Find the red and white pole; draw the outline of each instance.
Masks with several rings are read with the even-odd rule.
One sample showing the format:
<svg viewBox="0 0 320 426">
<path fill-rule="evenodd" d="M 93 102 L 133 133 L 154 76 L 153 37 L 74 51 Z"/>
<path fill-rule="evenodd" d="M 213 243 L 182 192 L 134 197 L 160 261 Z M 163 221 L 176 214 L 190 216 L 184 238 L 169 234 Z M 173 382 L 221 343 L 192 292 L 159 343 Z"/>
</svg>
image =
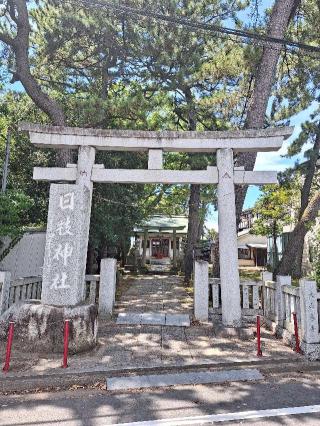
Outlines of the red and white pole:
<svg viewBox="0 0 320 426">
<path fill-rule="evenodd" d="M 69 367 L 68 366 L 68 354 L 69 336 L 69 324 L 70 320 L 65 320 L 64 327 L 64 346 L 63 359 L 63 363 L 62 367 L 65 368 Z"/>
<path fill-rule="evenodd" d="M 261 343 L 261 330 L 260 317 L 258 314 L 256 322 L 257 330 L 257 356 L 260 357 L 262 356 Z"/>
<path fill-rule="evenodd" d="M 300 353 L 301 353 L 300 343 L 299 336 L 298 327 L 297 316 L 295 312 L 292 313 L 293 317 L 294 326 L 295 342 L 295 352 Z"/>
<path fill-rule="evenodd" d="M 12 346 L 13 337 L 14 331 L 14 322 L 10 322 L 9 325 L 9 329 L 7 343 L 6 351 L 5 362 L 3 369 L 4 372 L 8 372 L 10 367 L 11 350 Z"/>
</svg>

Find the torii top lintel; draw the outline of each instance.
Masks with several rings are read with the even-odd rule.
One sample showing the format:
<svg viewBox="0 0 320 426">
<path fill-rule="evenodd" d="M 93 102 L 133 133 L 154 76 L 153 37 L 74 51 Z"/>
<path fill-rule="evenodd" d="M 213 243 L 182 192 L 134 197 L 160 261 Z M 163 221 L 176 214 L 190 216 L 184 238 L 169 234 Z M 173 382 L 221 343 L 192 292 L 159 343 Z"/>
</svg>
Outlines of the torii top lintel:
<svg viewBox="0 0 320 426">
<path fill-rule="evenodd" d="M 156 149 L 173 152 L 213 152 L 218 149 L 231 148 L 235 152 L 260 152 L 275 151 L 281 148 L 283 141 L 293 133 L 293 127 L 279 127 L 263 129 L 234 130 L 230 131 L 155 131 L 94 129 L 56 126 L 46 126 L 29 123 L 21 123 L 18 129 L 29 132 L 31 141 L 34 145 L 49 148 L 66 148 L 73 149 L 83 146 L 92 146 L 98 150 L 121 151 L 145 151 Z"/>
</svg>

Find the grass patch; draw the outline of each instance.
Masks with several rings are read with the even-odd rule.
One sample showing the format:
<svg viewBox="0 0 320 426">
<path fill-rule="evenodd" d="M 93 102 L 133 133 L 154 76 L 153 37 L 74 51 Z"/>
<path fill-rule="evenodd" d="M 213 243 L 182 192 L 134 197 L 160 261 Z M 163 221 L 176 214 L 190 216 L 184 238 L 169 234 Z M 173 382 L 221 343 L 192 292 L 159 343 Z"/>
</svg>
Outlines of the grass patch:
<svg viewBox="0 0 320 426">
<path fill-rule="evenodd" d="M 190 282 L 187 286 L 184 286 L 184 288 L 189 297 L 193 298 L 194 291 L 193 286 L 190 286 Z"/>
<path fill-rule="evenodd" d="M 125 279 L 121 274 L 119 277 L 119 280 L 116 286 L 116 300 L 118 301 L 121 297 L 130 287 L 132 283 L 132 280 L 129 278 Z"/>
<path fill-rule="evenodd" d="M 260 281 L 261 279 L 261 275 L 260 271 L 254 270 L 246 270 L 240 269 L 242 270 L 239 270 L 240 279 L 245 280 Z"/>
</svg>

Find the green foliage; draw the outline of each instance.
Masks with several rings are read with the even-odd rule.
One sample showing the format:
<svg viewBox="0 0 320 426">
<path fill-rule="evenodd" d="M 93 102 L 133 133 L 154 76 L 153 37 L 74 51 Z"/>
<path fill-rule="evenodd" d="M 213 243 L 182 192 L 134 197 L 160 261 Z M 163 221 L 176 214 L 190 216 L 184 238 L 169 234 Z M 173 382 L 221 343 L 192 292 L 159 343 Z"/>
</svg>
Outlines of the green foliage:
<svg viewBox="0 0 320 426">
<path fill-rule="evenodd" d="M 90 242 L 92 246 L 101 250 L 108 246 L 124 247 L 128 244 L 128 240 L 132 233 L 134 225 L 139 223 L 147 214 L 145 207 L 145 197 L 144 199 L 145 188 L 141 185 L 101 184 L 96 184 L 94 188 L 91 220 L 90 237 Z M 138 153 L 111 153 L 98 152 L 96 161 L 99 163 L 103 162 L 107 168 L 134 168 L 140 165 L 140 167 L 147 162 L 147 157 Z"/>
<path fill-rule="evenodd" d="M 211 240 L 214 241 L 216 240 L 218 236 L 218 232 L 213 228 L 209 229 L 206 229 L 206 234 L 205 236 L 206 238 Z"/>
<path fill-rule="evenodd" d="M 33 204 L 33 200 L 27 195 L 20 191 L 14 191 L 12 190 L 5 193 L 0 193 L 0 237 L 8 236 L 13 237 L 20 235 L 23 230 L 26 226 L 30 225 L 30 218 L 29 213 L 31 208 Z"/>
<path fill-rule="evenodd" d="M 277 237 L 283 233 L 283 229 L 285 225 L 288 225 L 294 221 L 296 204 L 295 202 L 296 194 L 296 190 L 294 186 L 292 187 L 283 185 L 283 186 L 266 185 L 262 189 L 262 194 L 257 201 L 254 207 L 254 211 L 257 217 L 250 232 L 257 235 L 263 235 L 268 237 L 272 237 L 273 244 L 272 263 L 271 267 L 274 271 L 279 261 L 279 257 L 277 241 Z"/>
<path fill-rule="evenodd" d="M 55 161 L 55 153 L 51 150 L 45 150 L 36 148 L 31 144 L 27 135 L 17 131 L 18 122 L 25 121 L 44 122 L 44 115 L 39 113 L 29 98 L 23 93 L 14 94 L 10 92 L 4 96 L 0 97 L 0 110 L 2 114 L 0 117 L 0 133 L 3 137 L 0 140 L 0 158 L 4 161 L 5 145 L 5 137 L 8 127 L 11 127 L 10 155 L 10 159 L 8 181 L 8 189 L 22 192 L 33 200 L 33 202 L 28 213 L 30 221 L 33 225 L 41 225 L 45 224 L 47 216 L 48 200 L 48 184 L 41 182 L 37 182 L 32 179 L 33 169 L 36 166 L 53 166 Z"/>
<path fill-rule="evenodd" d="M 318 258 L 315 263 L 315 279 L 319 288 L 320 285 L 320 258 Z"/>
<path fill-rule="evenodd" d="M 267 185 L 262 188 L 262 194 L 257 201 L 254 207 L 254 211 L 258 216 L 253 225 L 252 232 L 257 235 L 274 236 L 280 235 L 283 231 L 283 226 L 290 224 L 294 218 L 293 212 L 294 214 L 293 208 L 295 207 L 293 202 L 294 198 L 294 194 L 291 188 L 280 186 Z"/>
</svg>

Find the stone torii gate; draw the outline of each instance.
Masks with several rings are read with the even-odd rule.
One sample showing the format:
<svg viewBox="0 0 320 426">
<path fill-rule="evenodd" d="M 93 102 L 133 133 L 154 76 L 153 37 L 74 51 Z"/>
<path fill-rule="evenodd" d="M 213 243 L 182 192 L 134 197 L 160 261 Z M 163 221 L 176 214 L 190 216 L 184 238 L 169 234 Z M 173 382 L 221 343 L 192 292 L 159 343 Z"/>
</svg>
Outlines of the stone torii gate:
<svg viewBox="0 0 320 426">
<path fill-rule="evenodd" d="M 51 184 L 50 193 L 43 278 L 42 303 L 60 306 L 73 306 L 85 300 L 85 269 L 93 186 L 94 182 L 104 183 L 179 184 L 218 184 L 218 211 L 222 312 L 222 321 L 225 326 L 237 327 L 241 325 L 240 286 L 238 267 L 237 238 L 235 206 L 235 184 L 252 184 L 259 185 L 277 183 L 277 172 L 249 171 L 234 167 L 234 153 L 253 151 L 258 152 L 275 151 L 282 147 L 283 140 L 292 135 L 292 128 L 282 127 L 259 130 L 189 132 L 163 131 L 158 132 L 150 131 L 109 130 L 46 126 L 25 123 L 20 125 L 20 130 L 28 131 L 32 144 L 44 148 L 59 148 L 78 149 L 78 164 L 69 164 L 64 168 L 34 168 L 33 178 L 40 181 L 63 182 L 69 183 Z M 95 164 L 95 150 L 118 151 L 148 151 L 148 170 L 105 169 L 103 164 Z M 205 170 L 163 170 L 163 151 L 170 152 L 216 153 L 217 167 L 209 167 Z"/>
</svg>

